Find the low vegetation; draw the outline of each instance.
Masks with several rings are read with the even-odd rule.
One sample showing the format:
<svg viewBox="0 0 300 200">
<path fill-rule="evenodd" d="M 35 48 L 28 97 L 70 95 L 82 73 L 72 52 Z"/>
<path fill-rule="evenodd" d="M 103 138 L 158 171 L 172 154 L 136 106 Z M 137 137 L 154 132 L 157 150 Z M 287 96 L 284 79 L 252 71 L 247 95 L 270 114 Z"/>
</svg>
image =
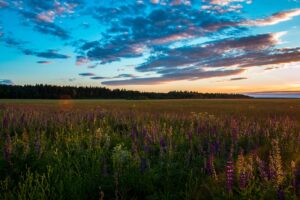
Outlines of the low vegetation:
<svg viewBox="0 0 300 200">
<path fill-rule="evenodd" d="M 0 101 L 0 149 L 4 152 L 0 154 L 0 199 L 152 199 L 296 199 L 300 199 L 300 100 L 251 100 L 171 100 L 149 101 L 81 101 L 64 100 L 58 101 L 44 101 L 20 100 Z"/>
</svg>

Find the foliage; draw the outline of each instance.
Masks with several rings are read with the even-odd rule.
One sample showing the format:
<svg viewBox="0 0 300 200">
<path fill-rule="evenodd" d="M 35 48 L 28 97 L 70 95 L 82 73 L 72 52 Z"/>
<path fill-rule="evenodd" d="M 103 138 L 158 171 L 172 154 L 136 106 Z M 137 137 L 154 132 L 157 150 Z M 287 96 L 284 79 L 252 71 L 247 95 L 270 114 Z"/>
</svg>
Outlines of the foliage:
<svg viewBox="0 0 300 200">
<path fill-rule="evenodd" d="M 237 94 L 208 93 L 203 93 L 183 91 L 174 91 L 166 93 L 143 92 L 126 90 L 122 89 L 117 89 L 111 90 L 107 88 L 99 87 L 81 87 L 61 86 L 41 85 L 29 86 L 31 85 L 20 86 L 0 85 L 0 99 L 202 99 L 225 98 L 229 98 L 233 99 L 251 98 L 245 95 Z"/>
</svg>

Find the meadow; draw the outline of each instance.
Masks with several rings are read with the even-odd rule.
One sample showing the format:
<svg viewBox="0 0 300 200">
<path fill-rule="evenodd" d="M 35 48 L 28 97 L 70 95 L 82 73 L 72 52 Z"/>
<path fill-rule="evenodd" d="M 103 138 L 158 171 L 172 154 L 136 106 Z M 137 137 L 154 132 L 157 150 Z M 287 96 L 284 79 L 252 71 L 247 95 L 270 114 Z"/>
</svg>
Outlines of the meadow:
<svg viewBox="0 0 300 200">
<path fill-rule="evenodd" d="M 164 200 L 191 199 L 300 199 L 300 100 L 284 99 L 266 99 L 220 100 L 153 100 L 145 101 L 107 100 L 0 100 L 0 182 L 0 199 L 73 199 L 115 199 L 119 200 L 128 199 Z"/>
</svg>

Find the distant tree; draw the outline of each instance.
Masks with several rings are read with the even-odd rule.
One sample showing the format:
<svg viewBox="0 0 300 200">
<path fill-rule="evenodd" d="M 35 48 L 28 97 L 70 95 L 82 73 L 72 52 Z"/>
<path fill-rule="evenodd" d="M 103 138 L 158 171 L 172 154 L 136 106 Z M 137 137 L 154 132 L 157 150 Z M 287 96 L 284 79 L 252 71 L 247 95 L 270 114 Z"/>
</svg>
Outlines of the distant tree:
<svg viewBox="0 0 300 200">
<path fill-rule="evenodd" d="M 219 98 L 236 99 L 251 98 L 241 94 L 210 93 L 202 93 L 187 91 L 171 91 L 167 93 L 141 92 L 122 89 L 117 89 L 111 90 L 107 88 L 103 87 L 81 87 L 61 86 L 41 85 L 39 84 L 34 86 L 30 85 L 26 85 L 22 86 L 15 85 L 11 86 L 7 85 L 0 85 L 0 98 L 3 99 L 141 99 L 139 100 L 146 99 L 208 99 Z"/>
</svg>

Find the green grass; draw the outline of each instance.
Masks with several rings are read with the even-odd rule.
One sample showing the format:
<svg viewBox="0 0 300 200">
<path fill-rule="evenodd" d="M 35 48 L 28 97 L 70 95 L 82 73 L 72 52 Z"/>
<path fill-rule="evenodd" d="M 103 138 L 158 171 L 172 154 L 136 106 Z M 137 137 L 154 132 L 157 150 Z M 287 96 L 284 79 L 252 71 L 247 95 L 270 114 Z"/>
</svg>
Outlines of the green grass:
<svg viewBox="0 0 300 200">
<path fill-rule="evenodd" d="M 299 199 L 300 189 L 300 100 L 284 99 L 219 100 L 161 100 L 143 101 L 107 100 L 0 100 L 0 148 L 3 152 L 0 156 L 0 199 L 100 199 L 103 194 L 105 199 L 283 199 Z M 233 168 L 233 172 L 227 170 Z"/>
</svg>

